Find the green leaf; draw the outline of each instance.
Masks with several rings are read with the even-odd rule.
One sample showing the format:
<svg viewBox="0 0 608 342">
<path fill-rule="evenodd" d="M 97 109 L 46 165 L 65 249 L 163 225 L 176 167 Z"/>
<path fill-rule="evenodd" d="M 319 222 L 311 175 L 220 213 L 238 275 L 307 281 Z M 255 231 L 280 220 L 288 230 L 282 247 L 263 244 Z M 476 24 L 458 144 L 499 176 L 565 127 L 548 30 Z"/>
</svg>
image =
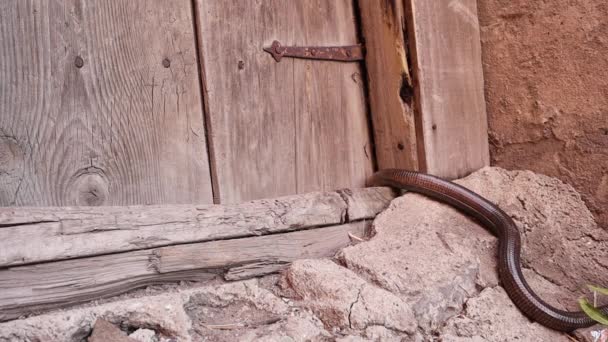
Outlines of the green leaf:
<svg viewBox="0 0 608 342">
<path fill-rule="evenodd" d="M 587 285 L 590 290 L 601 294 L 604 295 L 608 295 L 608 288 L 603 288 L 591 285 Z"/>
<path fill-rule="evenodd" d="M 599 323 L 604 325 L 608 325 L 608 316 L 604 314 L 599 310 L 589 303 L 589 301 L 585 298 L 580 298 L 579 300 L 579 304 L 582 310 L 591 318 Z"/>
</svg>

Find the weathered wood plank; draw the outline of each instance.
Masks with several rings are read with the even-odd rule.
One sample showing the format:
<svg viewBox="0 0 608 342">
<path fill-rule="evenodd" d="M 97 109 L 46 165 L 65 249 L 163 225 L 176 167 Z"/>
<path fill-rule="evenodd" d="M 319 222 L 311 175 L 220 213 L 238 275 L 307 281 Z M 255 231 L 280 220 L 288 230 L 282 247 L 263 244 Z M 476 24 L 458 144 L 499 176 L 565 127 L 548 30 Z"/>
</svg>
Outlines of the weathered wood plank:
<svg viewBox="0 0 608 342">
<path fill-rule="evenodd" d="M 486 110 L 484 96 L 479 27 L 477 16 L 476 0 L 445 1 L 405 0 L 408 11 L 407 20 L 416 92 L 415 100 L 419 117 L 419 142 L 421 165 L 422 170 L 445 178 L 458 178 L 489 164 L 489 154 Z"/>
<path fill-rule="evenodd" d="M 294 260 L 302 258 L 314 258 L 331 256 L 350 243 L 348 233 L 363 235 L 370 222 L 359 222 L 349 224 L 282 234 L 164 247 L 146 250 L 9 268 L 0 271 L 0 321 L 8 320 L 36 311 L 62 307 L 95 299 L 119 294 L 135 288 L 151 284 L 171 281 L 208 279 L 215 274 L 222 274 L 233 266 L 243 271 L 246 265 L 253 265 L 246 272 L 248 277 L 258 276 L 276 271 Z M 267 264 L 267 267 L 254 267 Z"/>
<path fill-rule="evenodd" d="M 406 30 L 404 16 L 403 0 L 359 0 L 358 4 L 362 23 L 362 31 L 366 47 L 366 62 L 368 81 L 368 90 L 373 127 L 376 157 L 379 169 L 394 168 L 402 168 L 410 170 L 418 170 L 419 166 L 416 133 L 416 128 L 413 101 L 413 87 L 407 59 L 407 48 L 404 34 Z"/>
<path fill-rule="evenodd" d="M 343 63 L 286 59 L 278 63 L 262 49 L 277 40 L 286 45 L 348 45 L 357 43 L 356 28 L 352 0 L 327 1 L 323 0 L 301 1 L 264 0 L 258 1 L 210 1 L 196 0 L 203 70 L 206 82 L 205 91 L 216 170 L 221 203 L 237 203 L 247 200 L 346 187 L 361 187 L 373 170 L 372 155 L 360 66 L 356 63 Z"/>
<path fill-rule="evenodd" d="M 165 273 L 204 268 L 220 268 L 228 265 L 259 264 L 263 262 L 267 263 L 284 264 L 299 258 L 313 258 L 330 256 L 350 242 L 347 232 L 363 235 L 370 222 L 358 222 L 335 227 L 322 228 L 291 233 L 273 235 L 256 238 L 233 240 L 217 241 L 204 246 L 194 244 L 172 247 L 163 247 L 156 250 L 153 265 L 161 273 Z"/>
<path fill-rule="evenodd" d="M 285 197 L 269 200 L 259 200 L 237 205 L 169 206 L 95 207 L 37 208 L 0 208 L 0 267 L 42 262 L 121 252 L 171 245 L 252 236 L 340 224 L 350 221 L 372 219 L 387 206 L 394 196 L 389 188 L 367 188 L 334 192 L 319 192 Z"/>
<path fill-rule="evenodd" d="M 0 2 L 0 206 L 40 206 L 211 203 L 212 198 L 205 137 L 191 5 L 189 0 L 107 0 L 78 1 L 19 0 Z"/>
</svg>

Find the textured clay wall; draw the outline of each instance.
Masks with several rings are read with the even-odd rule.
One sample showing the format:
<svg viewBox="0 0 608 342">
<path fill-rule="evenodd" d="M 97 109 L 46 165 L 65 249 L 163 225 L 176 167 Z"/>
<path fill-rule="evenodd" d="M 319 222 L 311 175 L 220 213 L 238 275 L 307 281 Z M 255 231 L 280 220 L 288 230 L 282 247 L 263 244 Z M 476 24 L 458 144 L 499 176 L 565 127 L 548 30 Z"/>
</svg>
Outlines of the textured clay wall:
<svg viewBox="0 0 608 342">
<path fill-rule="evenodd" d="M 608 2 L 604 0 L 547 0 L 541 1 L 519 0 L 478 0 L 478 5 L 482 42 L 487 105 L 489 121 L 492 164 L 509 169 L 527 169 L 557 177 L 575 187 L 583 196 L 599 224 L 608 230 Z"/>
</svg>

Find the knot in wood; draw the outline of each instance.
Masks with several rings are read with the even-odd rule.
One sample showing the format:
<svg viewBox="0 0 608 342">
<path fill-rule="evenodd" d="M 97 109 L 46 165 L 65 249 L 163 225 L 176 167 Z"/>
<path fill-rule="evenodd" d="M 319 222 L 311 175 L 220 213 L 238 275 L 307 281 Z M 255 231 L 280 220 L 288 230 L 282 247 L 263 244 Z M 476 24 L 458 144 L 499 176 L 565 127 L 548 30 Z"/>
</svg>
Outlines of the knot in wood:
<svg viewBox="0 0 608 342">
<path fill-rule="evenodd" d="M 86 206 L 101 206 L 107 204 L 109 195 L 108 181 L 103 170 L 95 167 L 90 167 L 79 170 L 71 179 L 68 188 L 69 205 Z"/>
</svg>

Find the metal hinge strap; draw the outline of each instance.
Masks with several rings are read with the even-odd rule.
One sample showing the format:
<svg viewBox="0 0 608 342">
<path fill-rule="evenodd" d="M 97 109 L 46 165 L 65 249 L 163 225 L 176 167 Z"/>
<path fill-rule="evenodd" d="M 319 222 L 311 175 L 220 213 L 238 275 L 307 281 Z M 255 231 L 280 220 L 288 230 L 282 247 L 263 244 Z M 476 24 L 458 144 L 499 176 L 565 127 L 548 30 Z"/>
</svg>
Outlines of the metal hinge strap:
<svg viewBox="0 0 608 342">
<path fill-rule="evenodd" d="M 364 47 L 361 45 L 341 46 L 317 47 L 282 46 L 280 42 L 275 40 L 270 47 L 264 48 L 264 51 L 270 53 L 277 62 L 280 62 L 281 58 L 286 57 L 309 59 L 347 62 L 360 61 L 364 59 Z"/>
</svg>

